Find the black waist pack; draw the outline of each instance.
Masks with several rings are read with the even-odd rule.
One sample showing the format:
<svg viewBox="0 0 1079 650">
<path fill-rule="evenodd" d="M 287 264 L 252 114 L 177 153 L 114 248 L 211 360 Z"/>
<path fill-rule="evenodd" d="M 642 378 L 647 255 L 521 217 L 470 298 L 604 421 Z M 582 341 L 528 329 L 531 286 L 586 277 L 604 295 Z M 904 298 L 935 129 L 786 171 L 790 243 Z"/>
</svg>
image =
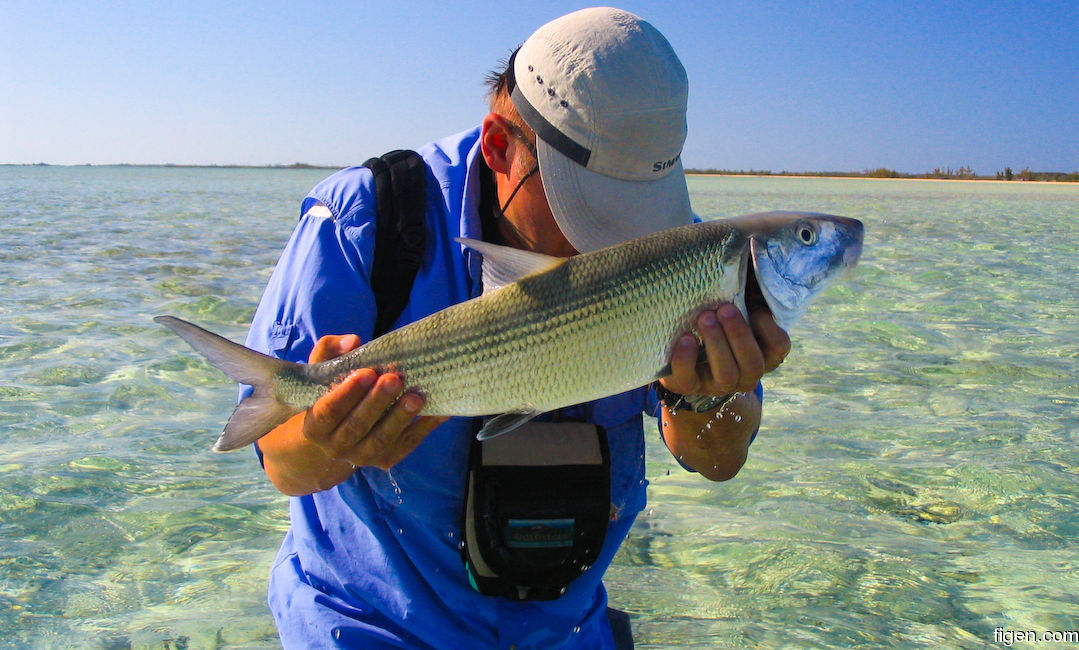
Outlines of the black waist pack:
<svg viewBox="0 0 1079 650">
<path fill-rule="evenodd" d="M 483 441 L 473 440 L 464 514 L 462 556 L 472 586 L 482 594 L 521 600 L 548 600 L 560 597 L 571 582 L 594 563 L 603 545 L 610 516 L 610 456 L 606 432 L 596 424 L 573 422 L 532 422 L 504 435 Z"/>
</svg>

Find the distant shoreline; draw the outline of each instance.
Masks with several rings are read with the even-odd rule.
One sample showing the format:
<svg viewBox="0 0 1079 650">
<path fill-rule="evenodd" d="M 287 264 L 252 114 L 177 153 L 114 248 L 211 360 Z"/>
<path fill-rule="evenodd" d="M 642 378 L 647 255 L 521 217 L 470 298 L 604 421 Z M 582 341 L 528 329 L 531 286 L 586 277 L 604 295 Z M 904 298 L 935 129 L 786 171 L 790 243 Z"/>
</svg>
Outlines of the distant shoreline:
<svg viewBox="0 0 1079 650">
<path fill-rule="evenodd" d="M 169 163 L 151 164 L 131 164 L 127 163 L 105 164 L 93 164 L 89 163 L 77 164 L 23 163 L 0 163 L 0 167 L 52 167 L 75 168 L 89 167 L 114 168 L 152 168 L 185 169 L 286 169 L 309 170 L 338 170 L 346 166 L 326 165 L 315 165 L 303 163 L 272 165 L 211 164 L 173 164 Z"/>
<path fill-rule="evenodd" d="M 958 169 L 936 169 L 931 172 L 917 174 L 903 173 L 885 168 L 855 172 L 824 171 L 820 172 L 773 172 L 766 170 L 754 170 L 686 169 L 685 174 L 695 176 L 735 176 L 812 178 L 894 180 L 937 180 L 960 181 L 999 182 L 1079 182 L 1079 171 L 1067 172 L 1039 172 L 1025 168 L 1016 173 L 1008 167 L 992 176 L 974 174 L 970 167 L 962 167 Z"/>
<path fill-rule="evenodd" d="M 703 170 L 690 168 L 685 170 L 686 176 L 751 177 L 888 180 L 917 181 L 969 181 L 999 183 L 1079 183 L 1079 172 L 1035 172 L 1025 169 L 1018 174 L 1012 175 L 1010 170 L 1006 170 L 1011 177 L 1004 177 L 1002 173 L 995 176 L 982 176 L 971 174 L 951 174 L 951 170 L 941 173 L 907 174 L 883 169 L 864 172 L 790 172 L 715 170 Z M 266 165 L 216 164 L 130 164 L 126 163 L 104 164 L 0 163 L 0 167 L 123 168 L 198 169 L 334 170 L 346 167 L 338 165 L 316 165 L 298 162 L 290 164 Z"/>
</svg>

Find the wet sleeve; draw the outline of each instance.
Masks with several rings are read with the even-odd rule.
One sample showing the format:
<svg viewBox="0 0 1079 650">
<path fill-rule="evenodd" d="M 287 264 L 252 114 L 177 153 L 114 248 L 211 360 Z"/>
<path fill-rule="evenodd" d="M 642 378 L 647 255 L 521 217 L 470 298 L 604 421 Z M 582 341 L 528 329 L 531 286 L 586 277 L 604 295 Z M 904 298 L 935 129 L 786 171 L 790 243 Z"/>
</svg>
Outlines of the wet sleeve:
<svg viewBox="0 0 1079 650">
<path fill-rule="evenodd" d="M 345 227 L 332 218 L 308 212 L 300 220 L 274 269 L 255 314 L 247 341 L 248 346 L 272 356 L 298 362 L 306 362 L 315 342 L 322 336 L 329 334 L 355 334 L 368 341 L 374 326 L 375 302 L 369 283 L 370 256 L 373 251 L 373 226 Z"/>
<path fill-rule="evenodd" d="M 357 334 L 364 341 L 371 339 L 375 317 L 375 300 L 368 280 L 374 246 L 374 227 L 370 221 L 353 219 L 346 226 L 326 210 L 309 205 L 297 225 L 279 259 L 257 308 L 246 342 L 248 347 L 275 357 L 297 362 L 306 362 L 316 341 L 324 335 Z M 250 394 L 251 388 L 241 384 L 239 394 L 241 400 Z M 262 461 L 256 442 L 255 449 Z"/>
</svg>

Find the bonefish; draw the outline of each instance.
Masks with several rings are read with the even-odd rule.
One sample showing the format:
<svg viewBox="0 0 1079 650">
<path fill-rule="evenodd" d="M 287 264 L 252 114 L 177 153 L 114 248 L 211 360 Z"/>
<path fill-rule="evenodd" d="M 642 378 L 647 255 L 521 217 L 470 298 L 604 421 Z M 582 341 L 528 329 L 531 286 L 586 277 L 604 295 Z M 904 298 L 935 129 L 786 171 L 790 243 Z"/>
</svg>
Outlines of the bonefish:
<svg viewBox="0 0 1079 650">
<path fill-rule="evenodd" d="M 678 336 L 693 329 L 697 314 L 722 302 L 732 302 L 746 315 L 747 282 L 755 283 L 778 325 L 788 330 L 810 303 L 841 271 L 854 267 L 861 253 L 864 225 L 855 219 L 814 213 L 772 212 L 678 227 L 570 258 L 557 258 L 473 240 L 458 240 L 483 255 L 484 295 L 455 305 L 383 335 L 340 357 L 317 364 L 294 363 L 263 355 L 173 316 L 159 316 L 154 320 L 174 331 L 230 378 L 253 387 L 253 394 L 239 403 L 214 447 L 218 452 L 244 447 L 313 403 L 352 371 L 367 367 L 400 373 L 405 389 L 425 396 L 424 416 L 492 416 L 479 435 L 489 437 L 510 431 L 538 414 L 630 390 L 669 374 L 669 355 Z"/>
</svg>

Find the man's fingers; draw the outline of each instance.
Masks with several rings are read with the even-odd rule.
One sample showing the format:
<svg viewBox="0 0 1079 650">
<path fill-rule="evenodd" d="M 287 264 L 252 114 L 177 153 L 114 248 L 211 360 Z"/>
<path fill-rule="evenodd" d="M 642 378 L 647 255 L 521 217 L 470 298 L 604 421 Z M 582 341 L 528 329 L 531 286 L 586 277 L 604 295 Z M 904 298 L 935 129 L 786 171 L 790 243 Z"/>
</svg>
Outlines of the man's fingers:
<svg viewBox="0 0 1079 650">
<path fill-rule="evenodd" d="M 739 382 L 740 372 L 739 365 L 733 351 L 734 341 L 730 341 L 726 320 L 733 318 L 728 314 L 724 315 L 722 307 L 719 311 L 707 310 L 698 316 L 697 323 L 708 361 L 708 378 L 714 386 L 713 390 L 721 392 L 731 392 Z M 733 306 L 725 305 L 733 309 L 736 315 L 741 316 Z"/>
<path fill-rule="evenodd" d="M 759 343 L 764 356 L 765 372 L 771 372 L 780 366 L 791 351 L 791 341 L 787 332 L 780 328 L 768 310 L 750 311 L 750 323 L 753 331 Z"/>
<path fill-rule="evenodd" d="M 329 335 L 321 337 L 315 344 L 309 356 L 309 363 L 317 363 L 338 357 L 360 346 L 360 338 L 352 333 L 347 335 Z"/>
<path fill-rule="evenodd" d="M 414 419 L 408 426 L 403 433 L 400 440 L 400 452 L 388 459 L 388 466 L 392 466 L 399 462 L 412 451 L 437 427 L 450 419 L 448 416 L 437 417 L 429 416 L 423 416 Z"/>
<path fill-rule="evenodd" d="M 352 373 L 313 404 L 305 416 L 303 430 L 305 437 L 322 446 L 330 445 L 335 432 L 359 404 L 363 402 L 375 384 L 378 376 L 373 369 L 361 369 Z"/>
<path fill-rule="evenodd" d="M 699 345 L 697 338 L 691 334 L 687 333 L 682 335 L 676 343 L 671 355 L 671 375 L 662 382 L 668 389 L 678 393 L 687 394 L 693 393 L 700 383 L 697 368 Z"/>
<path fill-rule="evenodd" d="M 398 375 L 390 373 L 378 377 L 370 391 L 354 407 L 339 424 L 335 446 L 341 455 L 352 459 L 355 465 L 370 464 L 366 461 L 355 462 L 361 456 L 372 458 L 380 456 L 384 446 L 392 442 L 383 436 L 374 436 L 372 431 L 396 400 L 402 389 L 402 382 Z"/>
<path fill-rule="evenodd" d="M 412 452 L 432 430 L 448 418 L 416 417 L 423 407 L 424 398 L 416 394 L 401 395 L 404 385 L 401 377 L 394 373 L 379 375 L 375 369 L 368 368 L 355 371 L 324 395 L 305 413 L 303 434 L 332 458 L 347 460 L 356 466 L 369 465 L 388 469 Z M 355 335 L 330 335 L 319 338 L 309 356 L 309 363 L 317 363 L 338 357 L 360 346 L 361 340 Z"/>
<path fill-rule="evenodd" d="M 754 390 L 758 382 L 765 372 L 765 363 L 763 354 L 752 329 L 735 306 L 724 303 L 717 311 L 718 319 L 722 327 L 737 374 L 733 383 L 727 384 L 731 390 L 744 392 Z M 723 373 L 722 380 L 730 378 L 727 374 L 713 365 L 713 374 Z M 721 381 L 718 375 L 716 381 Z"/>
<path fill-rule="evenodd" d="M 379 450 L 377 456 L 368 456 L 368 450 L 360 452 L 366 456 L 365 463 L 387 470 L 402 460 L 420 444 L 432 430 L 449 418 L 439 417 L 416 417 L 417 410 L 422 409 L 423 401 L 420 396 L 407 393 L 387 415 L 371 432 L 371 438 L 380 440 L 369 448 L 371 454 L 375 453 L 375 449 Z M 366 440 L 359 445 L 362 450 L 366 445 Z"/>
<path fill-rule="evenodd" d="M 440 423 L 439 418 L 415 418 L 425 403 L 420 395 L 408 393 L 401 396 L 397 401 L 355 446 L 348 457 L 355 465 L 373 465 L 387 470 L 410 453 L 430 431 L 426 426 L 433 427 Z M 418 420 L 424 420 L 423 425 L 414 426 Z M 436 420 L 432 425 L 429 420 Z"/>
</svg>

